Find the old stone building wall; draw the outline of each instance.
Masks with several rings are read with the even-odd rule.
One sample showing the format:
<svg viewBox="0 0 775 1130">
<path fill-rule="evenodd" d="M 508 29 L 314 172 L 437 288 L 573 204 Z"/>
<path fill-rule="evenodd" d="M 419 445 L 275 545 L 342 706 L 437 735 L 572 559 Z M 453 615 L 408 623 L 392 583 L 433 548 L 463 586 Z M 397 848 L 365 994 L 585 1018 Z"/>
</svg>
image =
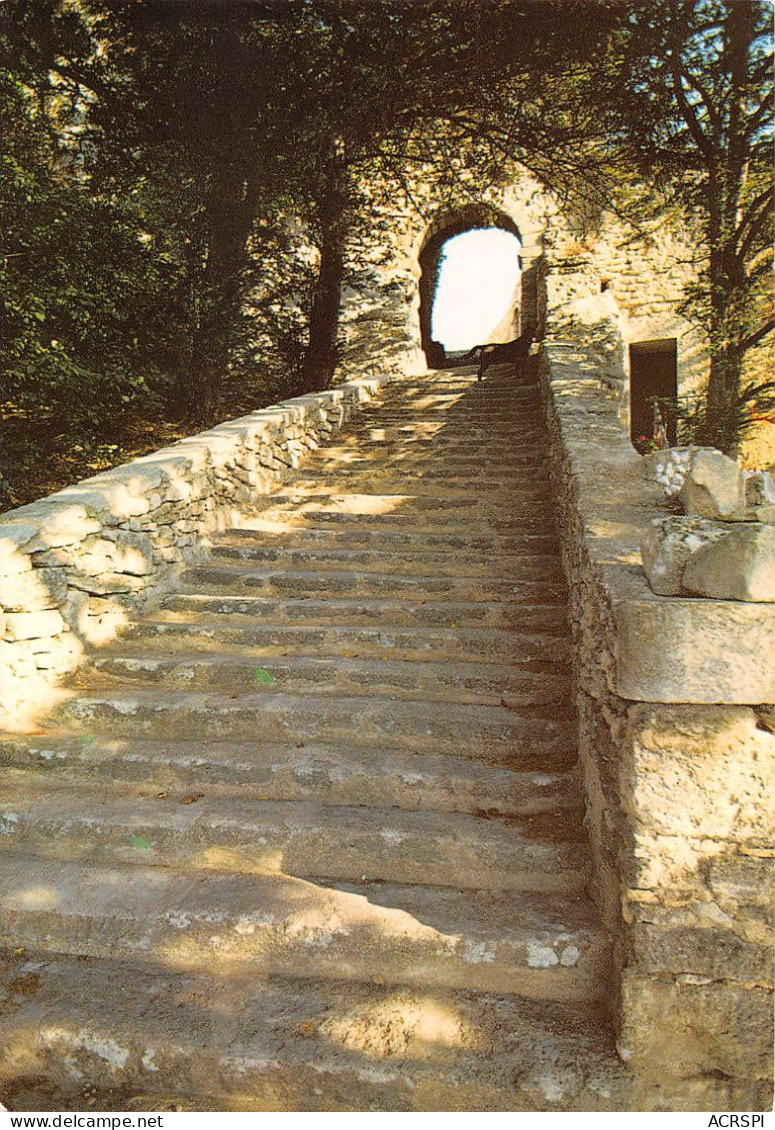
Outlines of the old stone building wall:
<svg viewBox="0 0 775 1130">
<path fill-rule="evenodd" d="M 515 165 L 505 186 L 483 188 L 465 181 L 453 191 L 446 186 L 431 166 L 408 168 L 404 186 L 382 186 L 368 197 L 374 221 L 349 248 L 349 281 L 343 305 L 343 376 L 362 363 L 376 371 L 381 358 L 411 374 L 426 365 L 420 346 L 421 257 L 428 245 L 477 226 L 500 225 L 517 233 L 522 243 L 523 272 L 522 319 L 541 325 L 541 314 L 546 305 L 552 310 L 552 332 L 569 341 L 579 332 L 589 344 L 590 332 L 620 381 L 625 382 L 627 367 L 626 348 L 631 342 L 673 336 L 678 339 L 682 386 L 695 387 L 707 370 L 704 338 L 678 311 L 685 285 L 695 278 L 686 235 L 666 226 L 640 235 L 608 216 L 598 232 L 580 237 L 557 203 L 527 171 Z"/>
</svg>

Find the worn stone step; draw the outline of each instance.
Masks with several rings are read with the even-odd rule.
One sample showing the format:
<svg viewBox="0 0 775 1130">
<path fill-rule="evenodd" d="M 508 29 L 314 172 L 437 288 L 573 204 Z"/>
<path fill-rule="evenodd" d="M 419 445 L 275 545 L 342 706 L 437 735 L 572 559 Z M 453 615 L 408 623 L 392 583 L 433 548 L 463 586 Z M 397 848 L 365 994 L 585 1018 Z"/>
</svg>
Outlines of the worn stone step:
<svg viewBox="0 0 775 1130">
<path fill-rule="evenodd" d="M 490 492 L 519 491 L 529 488 L 530 493 L 545 494 L 549 479 L 548 468 L 538 461 L 528 475 L 512 471 L 509 475 L 501 468 L 494 468 L 483 484 L 480 463 L 468 470 L 459 469 L 453 474 L 445 467 L 432 468 L 422 464 L 414 468 L 411 475 L 407 475 L 406 460 L 397 455 L 384 454 L 379 461 L 364 459 L 361 463 L 353 462 L 331 467 L 329 458 L 305 463 L 303 477 L 294 477 L 293 486 L 311 490 L 314 486 L 326 493 L 356 488 L 367 493 L 405 494 L 409 487 L 420 488 L 424 495 L 436 495 L 446 490 L 451 496 L 471 490 L 478 491 L 483 485 Z"/>
<path fill-rule="evenodd" d="M 450 480 L 427 484 L 420 468 L 413 474 L 402 473 L 399 463 L 394 478 L 398 489 L 391 493 L 387 480 L 389 473 L 387 468 L 379 468 L 377 473 L 367 477 L 363 472 L 352 476 L 348 483 L 333 475 L 328 486 L 320 478 L 295 480 L 281 493 L 265 495 L 265 505 L 305 510 L 318 508 L 340 510 L 347 513 L 389 513 L 397 511 L 419 515 L 432 514 L 440 509 L 476 510 L 497 509 L 518 513 L 525 507 L 550 506 L 553 496 L 548 482 L 505 481 L 494 484 L 480 475 L 479 482 Z M 377 509 L 386 500 L 385 509 Z"/>
<path fill-rule="evenodd" d="M 481 461 L 467 469 L 459 468 L 452 476 L 447 468 L 443 474 L 429 475 L 421 461 L 415 466 L 408 465 L 405 457 L 398 454 L 392 458 L 386 457 L 382 462 L 339 474 L 338 470 L 327 473 L 313 469 L 314 478 L 304 478 L 299 484 L 295 479 L 285 486 L 299 486 L 307 491 L 309 499 L 319 495 L 332 495 L 339 491 L 397 495 L 414 493 L 423 497 L 445 500 L 451 505 L 479 495 L 484 502 L 492 501 L 512 508 L 521 499 L 551 504 L 554 496 L 547 473 L 543 468 L 523 469 L 520 474 L 515 473 L 505 474 L 497 467 L 489 469 L 484 477 Z M 529 479 L 530 487 L 525 486 L 524 479 Z"/>
<path fill-rule="evenodd" d="M 256 543 L 266 547 L 287 546 L 306 548 L 321 547 L 359 550 L 373 547 L 385 556 L 422 546 L 426 553 L 448 553 L 452 555 L 477 554 L 494 562 L 502 555 L 511 555 L 555 553 L 558 549 L 557 539 L 551 531 L 507 536 L 470 530 L 466 532 L 425 532 L 420 540 L 414 530 L 383 527 L 353 528 L 326 526 L 315 527 L 311 522 L 297 528 L 252 517 L 244 520 L 243 526 L 218 535 L 218 544 Z"/>
<path fill-rule="evenodd" d="M 462 395 L 450 391 L 437 397 L 434 404 L 428 403 L 428 394 L 420 397 L 426 402 L 421 404 L 411 398 L 402 402 L 383 401 L 379 407 L 370 407 L 348 422 L 348 430 L 356 431 L 374 422 L 387 426 L 404 427 L 408 429 L 436 431 L 442 429 L 441 434 L 467 435 L 469 422 L 476 432 L 484 430 L 481 421 L 492 417 L 499 425 L 512 422 L 518 427 L 522 422 L 527 425 L 543 423 L 544 417 L 541 408 L 530 395 L 515 396 L 507 394 L 500 397 L 492 392 L 485 397 L 477 397 L 469 390 Z"/>
<path fill-rule="evenodd" d="M 368 455 L 354 455 L 348 447 L 344 453 L 347 458 L 337 465 L 335 455 L 326 449 L 327 463 L 320 463 L 321 467 L 328 467 L 333 477 L 338 467 L 374 473 L 383 468 L 390 473 L 400 474 L 403 468 L 411 482 L 418 476 L 431 482 L 442 480 L 453 483 L 458 477 L 471 478 L 478 473 L 480 481 L 491 476 L 494 481 L 502 480 L 507 483 L 542 482 L 546 479 L 548 468 L 548 456 L 534 443 L 523 448 L 518 447 L 508 452 L 488 453 L 486 449 L 479 451 L 473 448 L 462 451 L 445 451 L 436 462 L 427 441 L 401 442 L 385 442 L 376 454 L 370 449 Z M 309 468 L 309 462 L 304 462 L 305 473 Z"/>
<path fill-rule="evenodd" d="M 280 874 L 357 882 L 377 881 L 477 889 L 546 892 L 581 892 L 588 878 L 588 864 L 579 809 L 511 817 L 379 808 L 322 806 L 317 804 L 262 802 L 202 795 L 188 804 L 169 796 L 162 798 L 41 785 L 31 808 L 26 785 L 5 780 L 0 788 L 0 852 L 63 861 L 180 868 L 184 870 Z"/>
<path fill-rule="evenodd" d="M 443 888 L 381 884 L 325 885 L 287 875 L 193 874 L 173 869 L 136 866 L 131 868 L 25 859 L 0 876 L 0 946 L 83 956 L 162 963 L 171 970 L 248 970 L 257 976 L 294 976 L 303 968 L 305 978 L 369 981 L 379 969 L 386 984 L 441 986 L 565 1001 L 592 1001 L 602 994 L 609 949 L 591 904 L 585 897 L 523 894 L 517 902 L 512 893 L 459 891 Z M 30 900 L 29 890 L 46 889 L 47 899 Z"/>
<path fill-rule="evenodd" d="M 447 455 L 478 456 L 482 462 L 490 465 L 506 463 L 514 452 L 528 448 L 534 449 L 529 453 L 533 459 L 539 451 L 545 450 L 547 442 L 545 428 L 541 424 L 529 425 L 519 429 L 511 428 L 499 435 L 491 429 L 484 430 L 479 437 L 469 437 L 467 423 L 460 420 L 457 430 L 445 429 L 443 423 L 424 430 L 407 429 L 394 434 L 393 439 L 395 443 L 415 452 L 421 450 L 428 454 L 433 454 L 441 459 Z M 366 435 L 358 436 L 354 437 L 365 441 Z"/>
<path fill-rule="evenodd" d="M 322 548 L 317 546 L 295 548 L 272 545 L 252 544 L 245 540 L 227 541 L 220 539 L 212 548 L 209 559 L 215 563 L 252 562 L 262 566 L 273 565 L 294 573 L 300 570 L 313 570 L 327 573 L 338 569 L 349 572 L 384 573 L 388 567 L 391 574 L 495 578 L 528 580 L 560 575 L 560 567 L 555 554 L 500 555 L 494 559 L 475 553 L 423 552 L 416 550 L 391 550 L 389 557 L 377 549 Z"/>
<path fill-rule="evenodd" d="M 487 494 L 486 489 L 474 496 L 469 493 L 425 495 L 352 493 L 326 494 L 320 492 L 275 494 L 266 496 L 263 509 L 256 505 L 257 512 L 277 520 L 292 521 L 302 515 L 317 517 L 332 515 L 347 520 L 379 517 L 387 522 L 442 524 L 456 523 L 469 530 L 494 518 L 501 518 L 514 522 L 545 517 L 550 499 L 549 491 L 544 487 L 537 491 L 503 490 Z"/>
<path fill-rule="evenodd" d="M 177 738 L 182 733 L 196 734 L 200 740 L 254 740 L 281 741 L 291 736 L 298 741 L 350 742 L 356 733 L 359 745 L 391 745 L 500 760 L 519 757 L 519 750 L 527 746 L 552 754 L 573 744 L 573 722 L 552 705 L 516 712 L 500 707 L 416 700 L 402 701 L 372 695 L 359 697 L 243 693 L 224 699 L 223 694 L 185 693 L 170 690 L 137 688 L 132 691 L 95 692 L 72 697 L 57 709 L 53 719 L 79 726 L 84 732 L 117 736 L 139 735 L 157 738 Z"/>
<path fill-rule="evenodd" d="M 475 398 L 470 393 L 466 396 L 446 396 L 432 405 L 426 404 L 421 407 L 411 400 L 392 404 L 385 402 L 378 408 L 370 408 L 350 421 L 347 430 L 358 431 L 375 422 L 382 426 L 418 431 L 444 429 L 441 434 L 470 434 L 469 427 L 476 433 L 483 433 L 487 430 L 482 421 L 494 420 L 496 427 L 505 432 L 508 424 L 529 426 L 543 424 L 544 418 L 542 411 L 529 396 L 514 396 Z"/>
<path fill-rule="evenodd" d="M 268 530 L 290 525 L 297 528 L 326 526 L 339 527 L 343 529 L 383 529 L 410 530 L 418 545 L 424 542 L 427 535 L 462 536 L 487 536 L 522 537 L 529 534 L 544 534 L 551 519 L 551 510 L 536 504 L 534 512 L 530 515 L 522 507 L 514 516 L 500 508 L 495 508 L 486 513 L 440 508 L 432 514 L 422 516 L 398 510 L 382 513 L 354 513 L 325 509 L 288 509 L 267 507 L 260 512 L 260 527 L 254 518 L 250 523 L 253 527 Z"/>
<path fill-rule="evenodd" d="M 255 596 L 221 596 L 194 593 L 166 596 L 156 614 L 135 622 L 125 633 L 122 640 L 166 636 L 170 646 L 178 646 L 174 641 L 210 651 L 221 641 L 234 641 L 275 654 L 317 654 L 339 655 L 344 648 L 362 657 L 387 655 L 410 660 L 445 659 L 475 662 L 570 664 L 570 647 L 562 608 L 556 605 L 512 606 L 462 602 L 415 604 L 381 601 L 317 601 L 309 600 L 271 601 Z"/>
<path fill-rule="evenodd" d="M 545 423 L 540 416 L 509 408 L 505 413 L 497 412 L 489 413 L 474 410 L 456 413 L 440 411 L 435 417 L 417 421 L 405 416 L 386 417 L 381 413 L 368 420 L 359 420 L 349 432 L 348 438 L 357 439 L 364 447 L 368 444 L 374 446 L 374 453 L 377 458 L 385 445 L 412 445 L 418 442 L 432 444 L 440 449 L 478 446 L 487 459 L 529 444 L 537 448 L 546 446 Z"/>
<path fill-rule="evenodd" d="M 362 446 L 373 443 L 377 452 L 385 437 L 403 436 L 411 439 L 417 436 L 429 439 L 465 439 L 472 435 L 485 439 L 489 432 L 504 441 L 525 431 L 543 430 L 545 440 L 545 418 L 527 398 L 500 399 L 491 404 L 486 401 L 465 398 L 452 403 L 448 401 L 421 413 L 414 405 L 397 406 L 385 404 L 376 410 L 360 413 L 348 423 L 345 442 L 355 435 Z M 331 442 L 334 449 L 340 445 L 337 437 Z"/>
<path fill-rule="evenodd" d="M 533 390 L 512 388 L 498 391 L 489 388 L 484 396 L 477 394 L 476 388 L 468 387 L 441 391 L 429 389 L 415 398 L 410 397 L 400 400 L 386 398 L 378 409 L 369 406 L 362 415 L 375 418 L 422 423 L 436 423 L 439 419 L 453 423 L 470 416 L 475 420 L 490 415 L 500 420 L 508 417 L 542 419 L 542 410 Z M 433 403 L 428 402 L 432 396 Z"/>
<path fill-rule="evenodd" d="M 9 958 L 3 983 L 0 1034 L 0 1083 L 7 1087 L 38 1076 L 47 1078 L 62 1096 L 64 1109 L 84 1109 L 83 1087 L 94 1088 L 98 1095 L 113 1084 L 132 1089 L 127 1094 L 180 1095 L 187 1109 L 299 1111 L 493 1111 L 630 1109 L 627 1073 L 616 1057 L 610 1028 L 601 1007 L 432 988 L 421 990 L 388 985 L 256 977 L 253 973 L 181 972 L 110 961 L 59 959 L 33 954 Z"/>
<path fill-rule="evenodd" d="M 48 776 L 60 784 L 121 787 L 156 797 L 162 791 L 179 800 L 207 789 L 208 795 L 267 801 L 310 801 L 332 805 L 354 805 L 509 815 L 529 815 L 578 806 L 579 795 L 574 752 L 570 747 L 551 755 L 524 748 L 513 767 L 455 755 L 426 753 L 381 746 L 368 747 L 314 742 L 199 742 L 194 738 L 159 742 L 135 736 L 119 739 L 54 730 L 43 736 L 10 735 L 0 740 L 0 758 L 5 779 L 33 790 Z"/>
<path fill-rule="evenodd" d="M 481 577 L 424 575 L 367 572 L 351 573 L 344 570 L 272 569 L 237 562 L 232 565 L 223 563 L 192 566 L 181 572 L 181 588 L 204 593 L 209 591 L 246 592 L 279 598 L 298 597 L 320 599 L 329 596 L 352 599 L 359 598 L 398 597 L 413 601 L 421 600 L 483 602 L 539 603 L 562 600 L 565 591 L 563 575 L 556 563 L 553 569 L 538 570 L 541 579 L 522 579 L 522 570 L 518 579 Z"/>
<path fill-rule="evenodd" d="M 516 667 L 482 663 L 474 665 L 447 661 L 419 662 L 392 659 L 389 652 L 376 659 L 341 657 L 275 657 L 260 664 L 242 655 L 166 655 L 157 648 L 125 655 L 118 646 L 105 654 L 97 654 L 66 682 L 70 689 L 134 686 L 162 686 L 185 690 L 220 689 L 227 693 L 260 691 L 264 695 L 300 693 L 322 696 L 372 694 L 407 700 L 416 695 L 427 701 L 467 702 L 512 708 L 555 703 L 566 709 L 573 691 L 570 673 L 524 671 Z"/>
<path fill-rule="evenodd" d="M 528 479 L 495 487 L 488 479 L 480 480 L 476 495 L 455 486 L 455 479 L 450 479 L 445 488 L 426 487 L 420 475 L 408 481 L 402 490 L 392 493 L 385 489 L 366 490 L 362 476 L 355 477 L 354 484 L 358 489 L 348 489 L 332 478 L 330 489 L 323 486 L 319 479 L 296 479 L 284 489 L 265 498 L 269 506 L 299 506 L 312 505 L 353 514 L 383 514 L 398 510 L 419 515 L 439 510 L 467 512 L 473 509 L 501 506 L 511 499 L 514 509 L 522 509 L 523 505 L 545 504 L 552 495 L 547 483 L 534 483 Z"/>
</svg>

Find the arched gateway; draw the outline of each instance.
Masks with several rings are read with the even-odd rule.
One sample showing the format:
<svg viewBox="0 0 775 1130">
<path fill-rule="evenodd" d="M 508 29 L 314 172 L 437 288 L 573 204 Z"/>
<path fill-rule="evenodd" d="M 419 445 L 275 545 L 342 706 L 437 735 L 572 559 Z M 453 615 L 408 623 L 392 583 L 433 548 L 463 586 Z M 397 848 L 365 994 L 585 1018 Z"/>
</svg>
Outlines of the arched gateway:
<svg viewBox="0 0 775 1130">
<path fill-rule="evenodd" d="M 544 234 L 550 222 L 563 226 L 554 201 L 526 174 L 502 189 L 482 191 L 478 200 L 472 188 L 464 199 L 452 199 L 425 173 L 418 172 L 415 180 L 410 178 L 411 200 L 394 199 L 376 212 L 370 235 L 359 240 L 352 250 L 353 282 L 344 295 L 342 314 L 343 336 L 340 378 L 389 370 L 413 376 L 427 370 L 431 345 L 431 317 L 441 251 L 446 240 L 472 229 L 494 227 L 510 233 L 520 240 L 521 276 L 519 301 L 520 329 L 533 328 L 540 337 L 544 316 L 538 281 Z"/>
<path fill-rule="evenodd" d="M 447 210 L 441 210 L 432 220 L 421 237 L 417 257 L 419 269 L 419 305 L 418 312 L 420 345 L 430 365 L 443 362 L 443 351 L 433 339 L 431 331 L 432 312 L 439 278 L 443 248 L 448 241 L 461 234 L 479 229 L 497 229 L 513 235 L 520 243 L 519 265 L 521 272 L 520 291 L 517 301 L 513 328 L 515 334 L 529 328 L 536 331 L 539 326 L 536 279 L 536 259 L 541 255 L 540 232 L 528 217 L 515 215 L 515 211 L 484 201 L 466 204 Z"/>
</svg>

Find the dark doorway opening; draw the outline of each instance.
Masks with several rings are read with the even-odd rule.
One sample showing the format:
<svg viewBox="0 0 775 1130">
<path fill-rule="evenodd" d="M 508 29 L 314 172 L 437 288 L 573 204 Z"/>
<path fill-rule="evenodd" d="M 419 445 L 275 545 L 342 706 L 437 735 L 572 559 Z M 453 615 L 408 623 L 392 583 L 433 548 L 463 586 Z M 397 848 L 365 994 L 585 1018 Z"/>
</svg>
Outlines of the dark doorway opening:
<svg viewBox="0 0 775 1130">
<path fill-rule="evenodd" d="M 677 441 L 677 435 L 675 407 L 677 396 L 677 339 L 670 338 L 652 340 L 631 344 L 629 349 L 630 365 L 630 437 L 636 447 L 640 447 L 644 439 L 651 440 L 655 429 L 655 404 L 659 407 L 662 419 L 665 423 L 668 444 L 674 445 Z"/>
</svg>

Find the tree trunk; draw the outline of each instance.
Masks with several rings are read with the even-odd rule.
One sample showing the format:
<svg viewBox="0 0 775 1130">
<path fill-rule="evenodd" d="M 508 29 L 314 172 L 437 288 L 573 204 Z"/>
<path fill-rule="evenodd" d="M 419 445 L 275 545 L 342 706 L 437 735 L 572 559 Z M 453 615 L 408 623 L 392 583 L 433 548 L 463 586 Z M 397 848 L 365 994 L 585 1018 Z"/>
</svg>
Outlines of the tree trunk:
<svg viewBox="0 0 775 1130">
<path fill-rule="evenodd" d="M 191 420 L 206 419 L 215 406 L 227 371 L 233 327 L 243 296 L 243 274 L 247 256 L 247 244 L 254 220 L 258 195 L 253 183 L 245 180 L 238 170 L 223 169 L 214 181 L 206 202 L 208 222 L 208 244 L 206 262 L 200 278 L 195 285 L 196 294 L 189 346 L 184 368 L 179 372 L 174 393 L 176 407 L 181 415 Z"/>
<path fill-rule="evenodd" d="M 739 436 L 740 413 L 738 401 L 742 361 L 741 355 L 728 348 L 722 351 L 711 351 L 706 414 L 704 425 L 698 438 L 704 444 L 715 447 L 730 455 L 736 454 Z"/>
<path fill-rule="evenodd" d="M 710 255 L 709 279 L 711 296 L 710 341 L 710 367 L 707 394 L 705 423 L 700 437 L 702 441 L 731 455 L 736 454 L 742 421 L 739 401 L 743 359 L 745 351 L 744 340 L 745 327 L 746 281 L 744 264 L 736 253 L 733 239 L 725 227 L 715 236 L 716 244 Z"/>
<path fill-rule="evenodd" d="M 736 238 L 748 164 L 748 143 L 744 137 L 750 50 L 756 19 L 753 5 L 727 3 L 725 13 L 726 59 L 730 76 L 730 89 L 727 101 L 727 137 L 716 136 L 717 161 L 711 169 L 708 231 L 710 303 L 710 364 L 705 425 L 701 439 L 731 455 L 736 454 L 742 420 L 739 402 L 749 300 L 745 262 Z"/>
<path fill-rule="evenodd" d="M 309 342 L 301 368 L 301 386 L 304 393 L 322 391 L 330 386 L 337 363 L 337 341 L 344 269 L 344 248 L 347 230 L 345 176 L 343 165 L 334 161 L 319 210 L 320 228 L 320 262 L 310 315 Z"/>
</svg>

